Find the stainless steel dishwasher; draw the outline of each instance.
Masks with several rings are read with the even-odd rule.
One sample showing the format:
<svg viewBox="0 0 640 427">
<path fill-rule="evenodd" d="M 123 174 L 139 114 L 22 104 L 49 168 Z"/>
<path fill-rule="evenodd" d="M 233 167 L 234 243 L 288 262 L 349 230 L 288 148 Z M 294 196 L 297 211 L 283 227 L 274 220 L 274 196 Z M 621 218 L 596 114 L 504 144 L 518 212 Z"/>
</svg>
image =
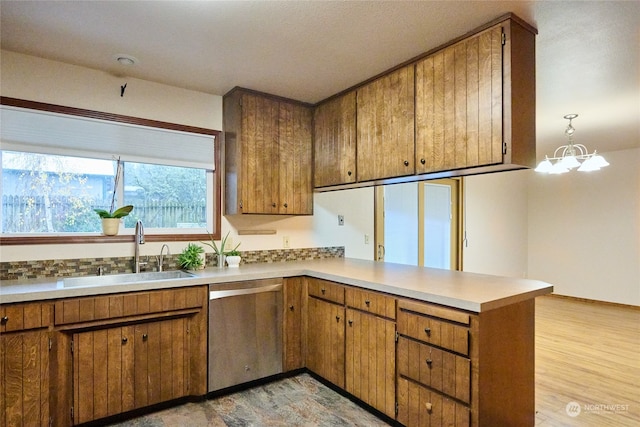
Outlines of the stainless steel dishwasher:
<svg viewBox="0 0 640 427">
<path fill-rule="evenodd" d="M 283 372 L 282 359 L 282 308 L 283 304 L 282 278 L 209 285 L 209 353 L 208 392 L 222 389 Z"/>
</svg>

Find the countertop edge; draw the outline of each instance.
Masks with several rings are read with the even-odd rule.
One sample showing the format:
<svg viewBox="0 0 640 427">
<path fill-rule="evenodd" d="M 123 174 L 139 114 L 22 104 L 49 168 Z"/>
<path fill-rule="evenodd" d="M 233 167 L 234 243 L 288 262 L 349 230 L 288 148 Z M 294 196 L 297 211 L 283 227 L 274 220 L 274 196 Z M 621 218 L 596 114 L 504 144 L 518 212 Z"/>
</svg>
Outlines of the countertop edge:
<svg viewBox="0 0 640 427">
<path fill-rule="evenodd" d="M 386 267 L 378 263 L 366 264 L 358 260 L 342 259 L 342 262 L 317 260 L 308 262 L 300 261 L 277 263 L 251 264 L 237 269 L 226 268 L 222 270 L 216 268 L 191 272 L 196 276 L 188 278 L 120 284 L 105 286 L 63 287 L 61 278 L 41 279 L 21 282 L 15 281 L 10 285 L 0 285 L 0 304 L 4 304 L 53 300 L 57 299 L 131 292 L 157 290 L 251 280 L 305 276 L 332 281 L 365 289 L 386 293 L 401 298 L 408 298 L 455 308 L 475 313 L 487 311 L 533 298 L 553 292 L 553 286 L 547 283 L 533 280 L 525 280 L 528 286 L 518 286 L 522 279 L 493 276 L 498 281 L 518 285 L 515 291 L 505 292 L 499 297 L 482 300 L 466 299 L 445 294 L 457 292 L 443 292 L 413 289 L 396 285 L 396 283 L 385 279 L 377 281 L 371 280 L 370 270 Z M 472 278 L 465 286 L 472 285 L 476 277 L 481 277 L 472 273 L 462 273 L 464 278 Z M 389 265 L 390 272 L 401 271 L 402 266 Z M 7 292 L 12 286 L 21 286 L 20 291 Z M 434 273 L 433 278 L 434 283 L 448 280 L 439 278 Z M 430 273 L 419 270 L 413 270 L 428 277 Z M 345 265 L 353 270 L 346 272 Z"/>
</svg>

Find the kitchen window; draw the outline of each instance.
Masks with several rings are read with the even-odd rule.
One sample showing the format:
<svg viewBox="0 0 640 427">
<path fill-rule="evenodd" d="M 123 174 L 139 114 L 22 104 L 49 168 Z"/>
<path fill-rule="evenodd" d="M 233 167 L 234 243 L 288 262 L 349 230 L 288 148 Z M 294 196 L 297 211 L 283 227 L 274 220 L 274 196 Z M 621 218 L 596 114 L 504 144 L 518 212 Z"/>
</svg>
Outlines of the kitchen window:
<svg viewBox="0 0 640 427">
<path fill-rule="evenodd" d="M 220 238 L 220 184 L 216 174 L 219 152 L 216 142 L 219 132 L 203 129 L 18 100 L 2 98 L 2 119 L 0 160 L 2 167 L 1 244 L 131 241 L 136 220 L 143 220 L 148 241 L 189 240 L 208 238 L 207 231 Z M 134 209 L 122 222 L 120 235 L 106 239 L 100 232 L 100 218 L 92 209 L 98 208 L 109 209 L 118 157 L 123 162 L 116 189 L 116 206 L 134 205 Z"/>
</svg>

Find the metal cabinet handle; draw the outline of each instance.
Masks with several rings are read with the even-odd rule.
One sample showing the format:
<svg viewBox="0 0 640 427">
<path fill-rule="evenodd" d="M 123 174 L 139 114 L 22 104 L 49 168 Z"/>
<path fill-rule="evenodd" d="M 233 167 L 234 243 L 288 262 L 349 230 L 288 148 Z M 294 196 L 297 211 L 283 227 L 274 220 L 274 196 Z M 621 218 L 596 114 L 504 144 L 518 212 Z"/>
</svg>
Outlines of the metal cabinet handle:
<svg viewBox="0 0 640 427">
<path fill-rule="evenodd" d="M 272 204 L 272 208 L 273 206 L 275 208 L 277 205 L 274 201 Z"/>
<path fill-rule="evenodd" d="M 326 289 L 324 288 L 323 289 L 322 287 L 321 292 L 323 295 L 326 293 Z"/>
<path fill-rule="evenodd" d="M 370 300 L 365 300 L 365 303 L 368 308 L 370 305 Z"/>
<path fill-rule="evenodd" d="M 431 332 L 431 329 L 428 327 L 424 329 L 424 332 L 428 335 L 426 336 L 430 336 Z"/>
<path fill-rule="evenodd" d="M 292 305 L 289 306 L 290 311 L 294 311 L 294 306 Z"/>
<path fill-rule="evenodd" d="M 349 170 L 347 173 L 349 177 L 350 176 L 352 175 L 352 171 Z"/>
<path fill-rule="evenodd" d="M 336 316 L 336 321 L 339 322 L 340 320 L 340 316 Z"/>
<path fill-rule="evenodd" d="M 426 363 L 431 369 L 432 365 L 432 361 L 433 363 L 432 359 L 428 358 L 427 360 L 426 358 Z"/>
<path fill-rule="evenodd" d="M 349 327 L 350 326 L 352 326 L 353 322 L 353 320 L 348 320 Z"/>
<path fill-rule="evenodd" d="M 143 334 L 142 337 L 143 341 L 147 341 L 148 337 L 148 334 Z"/>
<path fill-rule="evenodd" d="M 3 323 L 7 323 L 8 321 L 8 316 L 4 316 L 1 318 L 1 322 Z"/>
<path fill-rule="evenodd" d="M 409 166 L 409 162 L 406 160 L 405 159 L 404 164 L 405 166 Z"/>
<path fill-rule="evenodd" d="M 127 337 L 123 337 L 122 340 L 122 344 L 126 344 L 128 342 L 128 338 Z"/>
<path fill-rule="evenodd" d="M 432 411 L 432 404 L 431 402 L 427 402 L 426 404 L 425 402 L 425 405 L 427 412 L 431 413 Z"/>
<path fill-rule="evenodd" d="M 288 204 L 286 203 L 285 202 L 283 206 L 285 207 L 283 208 L 288 208 Z"/>
<path fill-rule="evenodd" d="M 423 158 L 421 158 L 420 162 L 423 166 L 426 162 L 427 161 Z"/>
</svg>

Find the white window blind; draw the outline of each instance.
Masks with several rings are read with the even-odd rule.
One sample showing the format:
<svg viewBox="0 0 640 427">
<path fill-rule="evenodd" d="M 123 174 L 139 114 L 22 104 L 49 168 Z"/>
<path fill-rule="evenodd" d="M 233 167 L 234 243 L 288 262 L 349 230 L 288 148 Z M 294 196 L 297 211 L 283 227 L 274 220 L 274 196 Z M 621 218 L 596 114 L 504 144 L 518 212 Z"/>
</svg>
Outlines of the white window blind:
<svg viewBox="0 0 640 427">
<path fill-rule="evenodd" d="M 3 150 L 21 151 L 106 159 L 110 160 L 119 155 L 121 160 L 214 170 L 214 136 L 93 119 L 7 106 L 0 108 L 0 137 Z"/>
</svg>

